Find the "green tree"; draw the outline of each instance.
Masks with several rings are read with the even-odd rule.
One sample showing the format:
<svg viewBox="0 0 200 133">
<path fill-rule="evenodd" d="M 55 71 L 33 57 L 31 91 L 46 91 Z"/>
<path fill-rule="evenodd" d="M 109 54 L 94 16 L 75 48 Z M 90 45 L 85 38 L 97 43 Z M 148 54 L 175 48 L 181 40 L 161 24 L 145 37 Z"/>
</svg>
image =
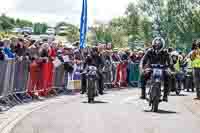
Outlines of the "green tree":
<svg viewBox="0 0 200 133">
<path fill-rule="evenodd" d="M 68 41 L 72 43 L 79 40 L 79 29 L 75 26 L 71 24 L 68 24 L 68 28 L 66 32 L 66 36 Z"/>
<path fill-rule="evenodd" d="M 3 13 L 0 17 L 0 22 L 1 26 L 0 27 L 2 27 L 2 29 L 7 31 L 8 30 L 12 29 L 14 26 L 14 24 L 12 22 L 13 19 L 12 19 L 8 17 L 4 14 Z"/>
<path fill-rule="evenodd" d="M 68 26 L 69 25 L 65 22 L 61 22 L 57 23 L 55 28 L 58 33 L 60 27 L 64 26 Z"/>
<path fill-rule="evenodd" d="M 127 36 L 125 31 L 122 29 L 117 29 L 113 28 L 111 33 L 113 33 L 111 35 L 112 39 L 112 43 L 113 47 L 121 48 L 128 47 L 128 36 Z"/>
<path fill-rule="evenodd" d="M 19 28 L 28 27 L 32 27 L 33 25 L 34 24 L 30 21 L 18 19 L 16 19 L 15 24 L 16 27 L 21 27 Z"/>
<path fill-rule="evenodd" d="M 153 35 L 152 30 L 152 22 L 149 21 L 147 17 L 144 17 L 142 21 L 141 19 L 140 25 L 141 23 L 141 31 L 142 35 L 140 36 L 142 36 L 142 40 L 144 40 L 146 46 L 147 46 L 151 43 L 152 37 L 152 33 Z"/>
<path fill-rule="evenodd" d="M 140 35 L 140 20 L 139 9 L 134 3 L 130 3 L 127 8 L 125 14 L 127 15 L 126 30 L 128 36 L 132 36 L 132 41 L 134 41 L 140 38 L 139 33 Z"/>
</svg>

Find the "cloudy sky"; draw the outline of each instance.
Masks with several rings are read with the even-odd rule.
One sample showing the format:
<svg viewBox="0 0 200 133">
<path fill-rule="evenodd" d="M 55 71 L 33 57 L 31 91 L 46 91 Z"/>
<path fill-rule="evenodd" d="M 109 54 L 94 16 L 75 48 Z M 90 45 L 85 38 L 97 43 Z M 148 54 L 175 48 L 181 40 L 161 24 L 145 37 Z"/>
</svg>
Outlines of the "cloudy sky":
<svg viewBox="0 0 200 133">
<path fill-rule="evenodd" d="M 1 0 L 0 9 L 0 13 L 4 13 L 8 15 L 14 17 L 18 18 L 17 17 L 25 19 L 29 19 L 35 22 L 46 22 L 51 25 L 53 25 L 57 22 L 62 21 L 69 21 L 70 23 L 79 24 L 81 11 L 82 4 L 82 0 Z M 101 21 L 106 22 L 115 17 L 123 15 L 128 4 L 130 2 L 136 0 L 88 0 L 88 14 L 89 24 L 95 23 L 93 22 L 96 21 Z"/>
</svg>

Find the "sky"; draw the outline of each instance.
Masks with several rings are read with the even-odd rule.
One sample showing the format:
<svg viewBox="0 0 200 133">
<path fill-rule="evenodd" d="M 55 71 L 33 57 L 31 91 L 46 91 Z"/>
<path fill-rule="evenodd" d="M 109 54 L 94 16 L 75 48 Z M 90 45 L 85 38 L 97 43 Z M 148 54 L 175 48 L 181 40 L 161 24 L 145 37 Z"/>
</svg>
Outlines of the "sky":
<svg viewBox="0 0 200 133">
<path fill-rule="evenodd" d="M 34 22 L 45 22 L 52 26 L 53 26 L 58 22 L 62 21 L 66 21 L 71 23 L 77 25 L 80 23 L 80 17 L 82 5 L 82 0 L 0 0 L 1 1 L 0 8 L 0 14 L 4 13 L 9 16 L 17 18 L 26 19 L 30 20 Z M 127 6 L 129 2 L 133 2 L 136 0 L 88 0 L 88 21 L 89 25 L 93 24 L 96 21 L 104 22 L 108 22 L 110 20 L 115 17 L 122 16 L 124 13 Z"/>
</svg>

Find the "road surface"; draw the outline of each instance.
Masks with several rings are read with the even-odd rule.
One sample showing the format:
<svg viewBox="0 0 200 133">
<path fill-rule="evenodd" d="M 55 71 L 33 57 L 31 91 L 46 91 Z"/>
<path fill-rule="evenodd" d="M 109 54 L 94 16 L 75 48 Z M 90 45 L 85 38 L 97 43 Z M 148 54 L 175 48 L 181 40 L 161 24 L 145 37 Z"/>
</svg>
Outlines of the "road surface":
<svg viewBox="0 0 200 133">
<path fill-rule="evenodd" d="M 67 101 L 55 104 L 51 104 L 45 108 L 42 109 L 31 114 L 26 117 L 21 121 L 12 129 L 12 133 L 200 133 L 200 117 L 198 116 L 185 105 L 185 101 L 193 98 L 190 93 L 185 93 L 185 96 L 179 96 L 181 97 L 173 96 L 169 96 L 169 103 L 161 103 L 159 112 L 155 113 L 149 112 L 150 109 L 147 102 L 143 100 L 138 99 L 139 95 L 139 92 L 136 88 L 131 90 L 126 90 L 110 92 L 103 96 L 98 97 L 95 104 L 88 104 L 85 96 L 77 95 L 77 99 L 70 102 Z"/>
</svg>

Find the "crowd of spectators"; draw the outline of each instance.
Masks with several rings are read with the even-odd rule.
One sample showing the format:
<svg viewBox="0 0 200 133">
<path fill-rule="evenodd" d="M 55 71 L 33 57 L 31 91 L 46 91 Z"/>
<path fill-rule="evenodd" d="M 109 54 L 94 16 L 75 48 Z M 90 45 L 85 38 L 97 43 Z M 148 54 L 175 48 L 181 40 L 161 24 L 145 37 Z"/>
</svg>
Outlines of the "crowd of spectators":
<svg viewBox="0 0 200 133">
<path fill-rule="evenodd" d="M 29 37 L 12 37 L 12 38 L 0 40 L 0 61 L 14 60 L 15 61 L 26 61 L 30 62 L 30 66 L 34 64 L 41 66 L 41 64 L 51 62 L 55 68 L 60 64 L 64 64 L 64 66 L 66 73 L 72 73 L 77 71 L 73 69 L 80 69 L 81 72 L 89 62 L 94 64 L 91 65 L 96 65 L 99 70 L 101 69 L 105 72 L 112 72 L 112 76 L 110 75 L 110 82 L 115 85 L 119 85 L 117 83 L 121 81 L 120 72 L 122 68 L 125 71 L 122 73 L 125 77 L 123 79 L 125 83 L 125 86 L 128 86 L 129 74 L 130 71 L 128 65 L 130 62 L 139 64 L 140 60 L 144 54 L 143 50 L 133 51 L 126 49 L 118 50 L 120 49 L 111 49 L 111 47 L 106 47 L 102 45 L 97 46 L 83 49 L 79 49 L 79 45 L 77 42 L 73 45 L 65 45 L 61 42 L 54 40 L 56 39 L 51 39 L 35 40 Z M 106 82 L 105 76 L 102 76 L 102 82 L 104 81 Z M 89 58 L 91 57 L 91 62 L 90 62 Z M 125 64 L 120 66 L 119 64 Z M 117 74 L 118 76 L 120 78 L 117 78 Z M 95 56 L 96 53 L 97 59 Z"/>
</svg>

